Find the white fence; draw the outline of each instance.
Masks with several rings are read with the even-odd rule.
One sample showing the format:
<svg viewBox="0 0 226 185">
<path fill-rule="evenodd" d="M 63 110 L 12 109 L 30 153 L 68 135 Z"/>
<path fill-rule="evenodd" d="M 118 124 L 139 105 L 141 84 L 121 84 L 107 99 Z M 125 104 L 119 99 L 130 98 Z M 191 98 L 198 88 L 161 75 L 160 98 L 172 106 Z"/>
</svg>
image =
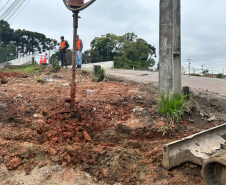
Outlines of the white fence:
<svg viewBox="0 0 226 185">
<path fill-rule="evenodd" d="M 106 62 L 100 62 L 96 63 L 82 64 L 81 67 L 84 68 L 93 68 L 94 65 L 99 65 L 102 67 L 100 68 L 109 69 L 114 67 L 114 61 L 108 61 Z"/>
<path fill-rule="evenodd" d="M 2 67 L 8 64 L 11 65 L 19 65 L 28 64 L 32 64 L 32 55 L 30 55 L 16 59 L 5 62 L 0 64 L 1 68 Z"/>
</svg>

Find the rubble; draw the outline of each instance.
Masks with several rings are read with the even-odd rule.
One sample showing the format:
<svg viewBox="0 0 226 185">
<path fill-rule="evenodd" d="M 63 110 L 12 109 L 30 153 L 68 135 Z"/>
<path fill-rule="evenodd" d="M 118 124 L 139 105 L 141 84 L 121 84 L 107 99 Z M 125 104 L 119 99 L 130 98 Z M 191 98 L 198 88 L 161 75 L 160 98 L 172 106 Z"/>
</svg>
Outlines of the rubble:
<svg viewBox="0 0 226 185">
<path fill-rule="evenodd" d="M 208 128 L 222 124 L 217 119 L 209 122 L 201 117 L 200 112 L 184 117 L 180 123 L 172 126 L 165 135 L 159 131 L 162 126 L 169 126 L 169 121 L 162 119 L 156 109 L 158 88 L 152 84 L 139 84 L 132 82 L 118 82 L 116 77 L 114 81 L 108 79 L 104 82 L 96 83 L 92 81 L 92 76 L 88 73 L 83 73 L 80 69 L 77 73 L 76 104 L 75 109 L 71 109 L 69 104 L 64 101 L 70 96 L 70 89 L 62 86 L 70 83 L 72 72 L 68 69 L 61 69 L 60 74 L 52 75 L 53 80 L 43 84 L 37 83 L 37 77 L 42 76 L 43 79 L 48 79 L 50 75 L 45 75 L 46 71 L 41 74 L 28 76 L 20 74 L 1 74 L 0 78 L 5 77 L 8 81 L 7 86 L 0 85 L 0 171 L 1 175 L 0 182 L 11 184 L 30 182 L 34 184 L 73 184 L 77 182 L 85 184 L 100 185 L 107 184 L 114 185 L 159 184 L 163 183 L 174 184 L 188 183 L 199 184 L 203 183 L 200 173 L 200 167 L 183 164 L 179 167 L 171 171 L 164 169 L 162 165 L 163 155 L 162 146 L 168 143 Z M 185 121 L 190 119 L 196 122 Z M 150 93 L 150 85 L 152 88 L 152 93 Z"/>
</svg>

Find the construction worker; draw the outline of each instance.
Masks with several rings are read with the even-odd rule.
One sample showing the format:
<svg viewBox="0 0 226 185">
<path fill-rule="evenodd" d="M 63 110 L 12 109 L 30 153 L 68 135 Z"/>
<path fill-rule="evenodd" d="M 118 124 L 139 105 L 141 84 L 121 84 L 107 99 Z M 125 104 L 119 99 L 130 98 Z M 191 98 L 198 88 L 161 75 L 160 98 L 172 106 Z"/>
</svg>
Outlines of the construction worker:
<svg viewBox="0 0 226 185">
<path fill-rule="evenodd" d="M 65 65 L 67 69 L 66 55 L 67 49 L 69 46 L 68 42 L 65 40 L 64 41 L 64 36 L 61 36 L 60 40 L 61 39 L 60 49 L 61 63 L 61 67 L 63 67 Z"/>
<path fill-rule="evenodd" d="M 77 68 L 81 68 L 82 62 L 82 55 L 83 43 L 81 39 L 79 39 L 79 35 L 77 35 L 77 53 L 76 60 Z"/>
</svg>

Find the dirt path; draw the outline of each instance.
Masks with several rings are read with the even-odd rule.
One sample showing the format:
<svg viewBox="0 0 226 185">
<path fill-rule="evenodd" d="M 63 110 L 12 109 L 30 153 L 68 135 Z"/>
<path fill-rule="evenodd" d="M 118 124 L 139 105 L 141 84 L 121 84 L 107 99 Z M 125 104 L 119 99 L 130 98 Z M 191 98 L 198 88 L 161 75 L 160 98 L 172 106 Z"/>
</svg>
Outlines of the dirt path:
<svg viewBox="0 0 226 185">
<path fill-rule="evenodd" d="M 207 122 L 208 118 L 217 113 L 224 114 L 226 102 L 222 97 L 218 97 L 220 101 L 208 94 L 196 93 L 192 104 L 181 122 L 177 124 L 164 135 L 161 130 L 162 126 L 167 126 L 169 122 L 161 117 L 156 109 L 158 97 L 158 89 L 154 83 L 145 84 L 123 81 L 110 75 L 105 82 L 93 83 L 91 75 L 84 71 L 78 71 L 77 78 L 76 109 L 71 110 L 65 100 L 70 95 L 70 88 L 71 70 L 61 69 L 60 73 L 48 75 L 45 73 L 37 75 L 7 77 L 8 83 L 0 85 L 0 184 L 38 184 L 54 184 L 58 185 L 65 184 L 81 185 L 85 184 L 100 185 L 174 184 L 204 184 L 200 172 L 202 167 L 187 163 L 171 170 L 164 169 L 162 165 L 162 148 L 164 144 L 182 138 L 200 131 L 224 123 L 220 116 L 212 122 Z M 47 79 L 45 83 L 41 84 L 37 82 L 37 78 Z M 192 123 L 186 120 L 195 120 Z"/>
</svg>

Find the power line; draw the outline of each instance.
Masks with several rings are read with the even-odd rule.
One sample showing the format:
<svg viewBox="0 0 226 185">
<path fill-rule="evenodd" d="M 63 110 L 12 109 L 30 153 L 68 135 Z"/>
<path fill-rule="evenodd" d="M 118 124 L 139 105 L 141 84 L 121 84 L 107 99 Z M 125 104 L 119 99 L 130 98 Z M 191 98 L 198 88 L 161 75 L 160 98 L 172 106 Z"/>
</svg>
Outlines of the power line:
<svg viewBox="0 0 226 185">
<path fill-rule="evenodd" d="M 10 13 L 8 17 L 7 16 L 6 21 L 9 21 L 11 17 L 15 15 L 15 14 L 20 8 L 24 3 L 26 0 L 22 0 L 24 1 L 22 2 L 18 5 L 14 11 L 15 12 Z"/>
<path fill-rule="evenodd" d="M 13 9 L 16 5 L 18 2 L 19 1 L 15 0 L 14 1 L 5 11 L 1 16 L 1 19 L 3 19 L 9 14 L 12 9 L 13 11 Z"/>
<path fill-rule="evenodd" d="M 18 15 L 25 7 L 30 2 L 30 0 L 27 1 L 27 3 L 24 5 L 24 7 L 19 10 L 19 12 L 16 14 L 16 16 L 15 16 L 11 19 L 11 21 L 8 22 L 10 22 L 14 20 L 14 18 L 16 18 Z M 10 19 L 9 20 L 10 20 Z"/>
<path fill-rule="evenodd" d="M 19 4 L 15 7 L 13 12 L 10 12 L 7 17 L 6 20 L 7 22 L 14 14 L 15 16 L 15 14 L 20 8 L 24 3 L 26 0 L 23 0 L 19 3 L 21 4 Z"/>
<path fill-rule="evenodd" d="M 0 11 L 1 12 L 11 0 L 8 0 L 8 1 Z"/>
</svg>

